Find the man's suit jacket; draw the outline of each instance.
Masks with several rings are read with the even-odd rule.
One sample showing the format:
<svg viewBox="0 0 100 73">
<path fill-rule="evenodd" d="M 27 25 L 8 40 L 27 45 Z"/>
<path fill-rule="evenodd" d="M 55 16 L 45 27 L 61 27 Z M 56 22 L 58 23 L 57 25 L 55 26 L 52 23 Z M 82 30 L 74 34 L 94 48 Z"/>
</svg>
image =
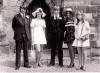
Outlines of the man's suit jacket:
<svg viewBox="0 0 100 73">
<path fill-rule="evenodd" d="M 64 22 L 63 18 L 58 19 L 54 19 L 54 17 L 52 17 L 51 20 L 52 24 L 51 22 L 52 26 L 51 31 L 52 37 L 57 39 L 61 41 L 63 41 L 64 37 Z"/>
<path fill-rule="evenodd" d="M 19 40 L 22 36 L 22 33 L 25 32 L 28 40 L 31 40 L 31 33 L 30 29 L 31 31 L 30 26 L 31 19 L 29 17 L 29 19 L 25 17 L 24 19 L 21 15 L 22 14 L 18 14 L 14 16 L 12 23 L 12 27 L 14 31 L 14 38 L 15 40 Z"/>
</svg>

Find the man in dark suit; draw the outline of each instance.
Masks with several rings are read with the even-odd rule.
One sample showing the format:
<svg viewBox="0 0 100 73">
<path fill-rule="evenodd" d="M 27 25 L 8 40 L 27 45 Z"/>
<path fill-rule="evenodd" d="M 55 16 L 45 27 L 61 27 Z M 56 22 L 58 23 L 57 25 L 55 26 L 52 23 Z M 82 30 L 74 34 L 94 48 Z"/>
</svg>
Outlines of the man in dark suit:
<svg viewBox="0 0 100 73">
<path fill-rule="evenodd" d="M 60 67 L 63 67 L 63 51 L 62 47 L 64 36 L 64 23 L 62 22 L 64 22 L 62 17 L 60 17 L 60 7 L 59 6 L 55 6 L 54 9 L 54 14 L 52 18 L 51 19 L 52 23 L 51 34 L 52 34 L 51 39 L 52 44 L 51 45 L 51 59 L 49 67 L 50 66 L 54 66 L 55 64 L 55 60 L 56 52 L 58 52 L 58 56 L 59 64 Z"/>
<path fill-rule="evenodd" d="M 31 48 L 31 44 L 30 39 L 31 41 L 30 28 L 30 19 L 27 15 L 26 17 L 26 8 L 22 7 L 20 7 L 20 13 L 14 16 L 12 23 L 12 27 L 14 31 L 14 37 L 16 45 L 16 69 L 15 67 L 16 70 L 19 69 L 21 64 L 20 65 L 21 61 L 21 49 L 23 49 L 23 52 L 24 56 L 23 54 L 24 58 L 24 67 L 29 68 L 30 68 L 29 64 L 28 55 L 28 49 Z"/>
</svg>

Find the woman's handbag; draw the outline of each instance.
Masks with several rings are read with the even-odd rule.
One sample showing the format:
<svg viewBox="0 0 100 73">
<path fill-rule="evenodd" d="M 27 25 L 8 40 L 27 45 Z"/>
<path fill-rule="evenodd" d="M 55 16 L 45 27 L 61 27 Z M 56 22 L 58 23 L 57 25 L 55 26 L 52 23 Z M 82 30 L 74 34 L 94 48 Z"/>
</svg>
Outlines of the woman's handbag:
<svg viewBox="0 0 100 73">
<path fill-rule="evenodd" d="M 89 35 L 86 35 L 80 39 L 83 41 L 85 41 L 89 39 Z"/>
</svg>

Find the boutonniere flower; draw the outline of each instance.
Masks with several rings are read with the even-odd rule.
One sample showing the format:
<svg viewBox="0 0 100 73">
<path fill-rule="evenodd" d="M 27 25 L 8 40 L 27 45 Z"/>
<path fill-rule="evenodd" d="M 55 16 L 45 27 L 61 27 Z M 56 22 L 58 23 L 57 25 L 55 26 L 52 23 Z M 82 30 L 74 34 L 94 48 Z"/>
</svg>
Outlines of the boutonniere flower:
<svg viewBox="0 0 100 73">
<path fill-rule="evenodd" d="M 29 19 L 29 16 L 27 14 L 26 17 L 27 18 Z"/>
<path fill-rule="evenodd" d="M 62 17 L 58 17 L 58 19 L 62 19 Z"/>
</svg>

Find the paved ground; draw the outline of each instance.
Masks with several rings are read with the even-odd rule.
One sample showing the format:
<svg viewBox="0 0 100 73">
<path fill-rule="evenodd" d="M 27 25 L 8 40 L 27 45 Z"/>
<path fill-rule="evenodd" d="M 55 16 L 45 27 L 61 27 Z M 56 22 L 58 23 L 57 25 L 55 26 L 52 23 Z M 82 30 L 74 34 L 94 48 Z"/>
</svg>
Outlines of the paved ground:
<svg viewBox="0 0 100 73">
<path fill-rule="evenodd" d="M 64 56 L 64 66 L 65 67 L 61 68 L 58 66 L 58 62 L 56 59 L 56 65 L 53 67 L 47 67 L 48 63 L 49 65 L 50 57 L 50 53 L 44 53 L 42 56 L 42 60 L 41 61 L 43 65 L 43 67 L 33 68 L 29 69 L 22 67 L 17 71 L 13 68 L 15 68 L 14 63 L 15 65 L 15 54 L 6 55 L 4 56 L 0 56 L 0 71 L 3 72 L 81 72 L 83 72 L 78 70 L 78 71 L 76 69 L 76 68 L 78 65 L 77 55 L 76 54 L 75 63 L 75 67 L 73 68 L 67 68 L 67 66 L 69 63 L 70 62 L 69 57 Z M 89 58 L 88 58 L 86 62 L 86 68 L 87 66 L 86 72 L 100 72 L 100 61 L 98 57 L 93 57 L 91 62 Z M 33 65 L 34 65 L 34 58 L 33 60 L 30 56 L 30 64 Z"/>
</svg>

